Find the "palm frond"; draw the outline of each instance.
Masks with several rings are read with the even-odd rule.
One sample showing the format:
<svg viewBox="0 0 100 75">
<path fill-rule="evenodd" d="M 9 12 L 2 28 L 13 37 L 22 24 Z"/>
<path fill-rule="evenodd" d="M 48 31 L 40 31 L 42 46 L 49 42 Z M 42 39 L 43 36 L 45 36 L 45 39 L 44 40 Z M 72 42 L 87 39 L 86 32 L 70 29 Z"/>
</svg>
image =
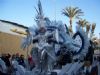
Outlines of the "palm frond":
<svg viewBox="0 0 100 75">
<path fill-rule="evenodd" d="M 89 22 L 87 25 L 86 23 L 86 32 L 88 33 L 90 29 L 90 25 L 91 26 Z"/>
<path fill-rule="evenodd" d="M 94 32 L 96 25 L 96 23 L 93 23 L 92 26 L 92 32 Z"/>
<path fill-rule="evenodd" d="M 78 18 L 83 15 L 83 14 L 82 10 L 77 7 L 73 7 L 69 6 L 71 7 L 66 7 L 65 10 L 64 8 L 62 13 L 66 16 L 70 18 L 75 18 L 73 17 Z"/>
</svg>

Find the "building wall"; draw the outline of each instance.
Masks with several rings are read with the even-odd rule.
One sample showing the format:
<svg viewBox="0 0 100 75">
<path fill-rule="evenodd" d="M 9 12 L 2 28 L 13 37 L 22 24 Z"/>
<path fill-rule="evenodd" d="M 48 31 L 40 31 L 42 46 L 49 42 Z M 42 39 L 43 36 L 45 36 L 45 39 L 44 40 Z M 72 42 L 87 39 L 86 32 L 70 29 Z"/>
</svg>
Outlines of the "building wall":
<svg viewBox="0 0 100 75">
<path fill-rule="evenodd" d="M 13 35 L 6 33 L 0 32 L 0 52 L 1 54 L 5 53 L 9 53 L 12 54 L 18 53 L 26 55 L 26 52 L 24 51 L 20 48 L 22 37 L 21 36 Z"/>
<path fill-rule="evenodd" d="M 15 25 L 8 23 L 0 21 L 0 30 L 1 32 L 13 34 L 14 35 L 23 36 L 25 35 L 20 35 L 17 33 L 11 31 L 11 29 L 17 29 L 19 31 L 25 32 L 26 29 L 18 26 L 16 25 Z"/>
<path fill-rule="evenodd" d="M 25 28 L 19 27 L 15 25 L 9 24 L 9 23 L 0 22 L 0 55 L 5 53 L 16 54 L 16 53 L 19 53 L 19 54 L 24 54 L 25 56 L 27 56 L 27 51 L 26 50 L 23 50 L 21 49 L 21 42 L 22 42 L 23 37 L 25 37 L 25 35 L 22 35 L 11 31 L 10 29 L 15 29 L 15 28 L 18 29 L 19 31 L 24 31 L 27 30 Z M 29 50 L 31 50 L 31 47 L 29 47 Z M 29 51 L 29 52 L 31 52 Z"/>
</svg>

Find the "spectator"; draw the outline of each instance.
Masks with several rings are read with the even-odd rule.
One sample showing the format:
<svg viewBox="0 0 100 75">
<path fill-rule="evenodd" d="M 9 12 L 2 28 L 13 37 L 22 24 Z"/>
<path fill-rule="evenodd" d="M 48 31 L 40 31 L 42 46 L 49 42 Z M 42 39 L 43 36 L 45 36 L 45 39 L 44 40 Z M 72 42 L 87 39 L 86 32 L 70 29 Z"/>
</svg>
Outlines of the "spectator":
<svg viewBox="0 0 100 75">
<path fill-rule="evenodd" d="M 1 58 L 5 63 L 7 67 L 10 67 L 11 66 L 10 61 L 10 59 L 11 55 L 9 54 L 3 54 Z"/>
<path fill-rule="evenodd" d="M 19 65 L 23 65 L 21 66 L 25 67 L 25 64 L 24 55 L 20 55 L 19 64 Z"/>
<path fill-rule="evenodd" d="M 10 59 L 11 55 L 9 53 L 7 54 L 2 54 L 4 55 L 0 58 L 5 62 L 5 64 L 7 68 L 7 74 L 11 73 L 11 66 Z"/>
<path fill-rule="evenodd" d="M 16 60 L 19 64 L 20 58 L 19 53 L 16 53 Z"/>
<path fill-rule="evenodd" d="M 7 67 L 10 67 L 11 66 L 10 59 L 11 55 L 8 53 L 6 56 L 6 63 Z"/>
<path fill-rule="evenodd" d="M 13 54 L 11 60 L 11 61 L 16 60 L 16 56 L 17 55 Z"/>
<path fill-rule="evenodd" d="M 33 61 L 32 56 L 29 56 L 28 58 L 28 62 L 30 66 L 30 70 L 32 70 L 35 66 L 34 59 Z"/>
</svg>

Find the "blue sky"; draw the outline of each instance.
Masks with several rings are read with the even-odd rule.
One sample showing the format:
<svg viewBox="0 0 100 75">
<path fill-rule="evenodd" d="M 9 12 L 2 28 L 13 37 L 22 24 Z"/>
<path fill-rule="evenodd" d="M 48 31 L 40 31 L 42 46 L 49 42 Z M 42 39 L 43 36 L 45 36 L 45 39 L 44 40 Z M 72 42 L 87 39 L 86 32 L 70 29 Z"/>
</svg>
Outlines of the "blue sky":
<svg viewBox="0 0 100 75">
<path fill-rule="evenodd" d="M 79 7 L 84 12 L 84 16 L 81 17 L 84 19 L 85 19 L 91 23 L 95 23 L 94 22 L 96 23 L 96 28 L 95 32 L 97 36 L 98 36 L 100 32 L 99 28 L 100 22 L 100 0 L 41 0 L 42 5 L 43 7 L 44 15 L 50 18 L 50 20 L 62 20 L 62 22 L 67 24 L 68 26 L 69 24 L 69 19 L 65 16 L 62 14 L 62 9 L 63 9 L 68 6 Z M 36 12 L 34 8 L 35 7 L 37 7 L 37 4 L 38 0 L 0 0 L 0 19 L 6 20 L 14 22 L 21 24 L 22 24 L 29 27 L 29 26 L 33 26 L 35 23 L 34 19 L 36 14 Z M 73 29 L 75 29 L 76 23 L 75 25 L 76 20 L 74 20 L 73 27 Z"/>
</svg>

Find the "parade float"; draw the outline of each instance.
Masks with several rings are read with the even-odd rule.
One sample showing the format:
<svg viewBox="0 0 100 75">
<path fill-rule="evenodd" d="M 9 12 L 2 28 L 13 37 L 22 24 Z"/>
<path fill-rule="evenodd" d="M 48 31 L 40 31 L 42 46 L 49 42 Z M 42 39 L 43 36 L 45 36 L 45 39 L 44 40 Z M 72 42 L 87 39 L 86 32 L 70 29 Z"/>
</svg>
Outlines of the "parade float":
<svg viewBox="0 0 100 75">
<path fill-rule="evenodd" d="M 15 73 L 15 75 L 78 75 L 77 73 L 80 68 L 81 67 L 82 67 L 84 59 L 86 56 L 89 50 L 89 47 L 93 45 L 92 44 L 86 33 L 79 27 L 78 26 L 76 27 L 77 29 L 75 33 L 73 33 L 73 36 L 69 31 L 67 25 L 63 24 L 62 21 L 52 21 L 48 18 L 44 16 L 41 3 L 40 0 L 38 2 L 38 9 L 36 9 L 37 14 L 35 19 L 37 27 L 30 27 L 26 30 L 27 34 L 27 36 L 22 43 L 22 48 L 25 49 L 25 48 L 28 49 L 28 47 L 32 44 L 34 44 L 36 46 L 31 49 L 31 54 L 33 59 L 35 63 L 35 68 L 31 69 L 33 70 L 26 69 L 21 66 L 15 61 L 13 63 L 14 68 L 17 69 Z"/>
</svg>

